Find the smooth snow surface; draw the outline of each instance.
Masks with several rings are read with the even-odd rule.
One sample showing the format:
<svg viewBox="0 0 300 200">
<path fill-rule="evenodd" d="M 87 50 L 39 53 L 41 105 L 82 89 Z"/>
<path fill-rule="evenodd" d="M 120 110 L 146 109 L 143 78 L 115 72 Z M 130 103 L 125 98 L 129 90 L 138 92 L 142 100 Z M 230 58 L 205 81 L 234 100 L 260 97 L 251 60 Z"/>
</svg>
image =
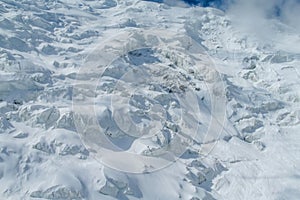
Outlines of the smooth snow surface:
<svg viewBox="0 0 300 200">
<path fill-rule="evenodd" d="M 174 199 L 194 200 L 199 199 L 250 200 L 255 199 L 294 200 L 300 199 L 300 72 L 300 36 L 296 29 L 275 20 L 268 21 L 268 30 L 275 34 L 262 40 L 259 35 L 249 34 L 245 28 L 239 26 L 221 10 L 210 8 L 179 6 L 136 0 L 89 0 L 55 1 L 1 0 L 0 6 L 0 199 L 102 199 L 159 199 L 163 200 Z"/>
</svg>

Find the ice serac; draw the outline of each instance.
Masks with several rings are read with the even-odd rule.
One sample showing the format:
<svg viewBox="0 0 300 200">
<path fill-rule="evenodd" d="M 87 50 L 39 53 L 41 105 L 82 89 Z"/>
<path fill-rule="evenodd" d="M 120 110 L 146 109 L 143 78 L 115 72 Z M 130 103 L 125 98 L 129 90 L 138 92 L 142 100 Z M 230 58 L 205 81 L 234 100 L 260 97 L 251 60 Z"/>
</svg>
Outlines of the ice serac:
<svg viewBox="0 0 300 200">
<path fill-rule="evenodd" d="M 270 21 L 270 25 L 282 40 L 261 40 L 244 32 L 221 10 L 209 7 L 193 7 L 168 1 L 112 0 L 37 1 L 21 0 L 1 0 L 0 6 L 0 199 L 190 199 L 299 199 L 300 137 L 300 78 L 299 34 L 281 22 Z M 191 1 L 210 5 L 211 1 Z M 124 41 L 127 45 L 122 49 L 118 48 Z M 99 60 L 110 63 L 105 66 Z M 131 49 L 135 45 L 142 48 Z M 296 42 L 291 46 L 291 40 Z"/>
</svg>

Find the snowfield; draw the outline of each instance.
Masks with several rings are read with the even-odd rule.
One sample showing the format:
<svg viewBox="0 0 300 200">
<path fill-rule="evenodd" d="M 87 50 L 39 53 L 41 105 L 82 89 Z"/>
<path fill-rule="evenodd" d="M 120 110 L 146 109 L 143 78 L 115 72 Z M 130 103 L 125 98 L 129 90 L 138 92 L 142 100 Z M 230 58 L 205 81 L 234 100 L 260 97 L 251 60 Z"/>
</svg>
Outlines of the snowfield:
<svg viewBox="0 0 300 200">
<path fill-rule="evenodd" d="M 236 23 L 234 17 L 214 8 L 191 7 L 137 0 L 90 0 L 56 1 L 0 0 L 0 199 L 104 200 L 108 199 L 133 200 L 137 199 L 230 200 L 267 200 L 300 199 L 300 36 L 297 30 L 280 21 L 269 20 L 267 25 L 274 35 L 265 38 L 248 32 Z"/>
</svg>

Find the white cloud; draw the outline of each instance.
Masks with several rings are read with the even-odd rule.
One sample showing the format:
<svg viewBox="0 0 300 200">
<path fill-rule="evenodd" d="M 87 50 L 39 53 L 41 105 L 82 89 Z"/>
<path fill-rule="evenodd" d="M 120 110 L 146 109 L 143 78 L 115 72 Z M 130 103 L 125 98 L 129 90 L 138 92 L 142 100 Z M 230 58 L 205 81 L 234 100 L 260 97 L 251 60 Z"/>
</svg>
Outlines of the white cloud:
<svg viewBox="0 0 300 200">
<path fill-rule="evenodd" d="M 300 35 L 300 4 L 299 0 L 236 0 L 228 4 L 228 10 L 226 11 L 231 17 L 233 24 L 250 35 L 254 35 L 257 39 L 265 41 L 278 41 L 278 43 L 286 43 L 279 45 L 287 47 L 290 45 L 294 46 L 298 43 L 300 47 L 300 37 L 295 37 L 295 35 Z M 286 27 L 283 32 L 281 27 Z M 290 38 L 289 34 L 294 35 Z M 295 48 L 298 50 L 300 48 Z"/>
<path fill-rule="evenodd" d="M 282 10 L 282 20 L 294 28 L 296 28 L 300 33 L 300 2 L 296 0 L 289 0 L 288 2 L 283 5 Z"/>
</svg>

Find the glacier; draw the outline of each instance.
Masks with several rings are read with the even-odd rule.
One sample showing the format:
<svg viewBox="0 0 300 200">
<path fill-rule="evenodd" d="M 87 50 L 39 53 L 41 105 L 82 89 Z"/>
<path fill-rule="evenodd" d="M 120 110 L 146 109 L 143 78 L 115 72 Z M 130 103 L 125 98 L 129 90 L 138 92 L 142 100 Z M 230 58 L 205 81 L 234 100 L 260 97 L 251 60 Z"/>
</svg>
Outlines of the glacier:
<svg viewBox="0 0 300 200">
<path fill-rule="evenodd" d="M 75 0 L 71 1 L 43 0 L 0 0 L 0 199 L 102 199 L 163 199 L 185 199 L 189 200 L 206 199 L 263 199 L 299 199 L 300 170 L 300 72 L 300 35 L 296 22 L 282 19 L 266 18 L 259 23 L 257 17 L 250 21 L 236 18 L 237 6 L 230 12 L 211 7 L 191 6 L 178 1 L 157 2 L 137 0 Z"/>
</svg>

